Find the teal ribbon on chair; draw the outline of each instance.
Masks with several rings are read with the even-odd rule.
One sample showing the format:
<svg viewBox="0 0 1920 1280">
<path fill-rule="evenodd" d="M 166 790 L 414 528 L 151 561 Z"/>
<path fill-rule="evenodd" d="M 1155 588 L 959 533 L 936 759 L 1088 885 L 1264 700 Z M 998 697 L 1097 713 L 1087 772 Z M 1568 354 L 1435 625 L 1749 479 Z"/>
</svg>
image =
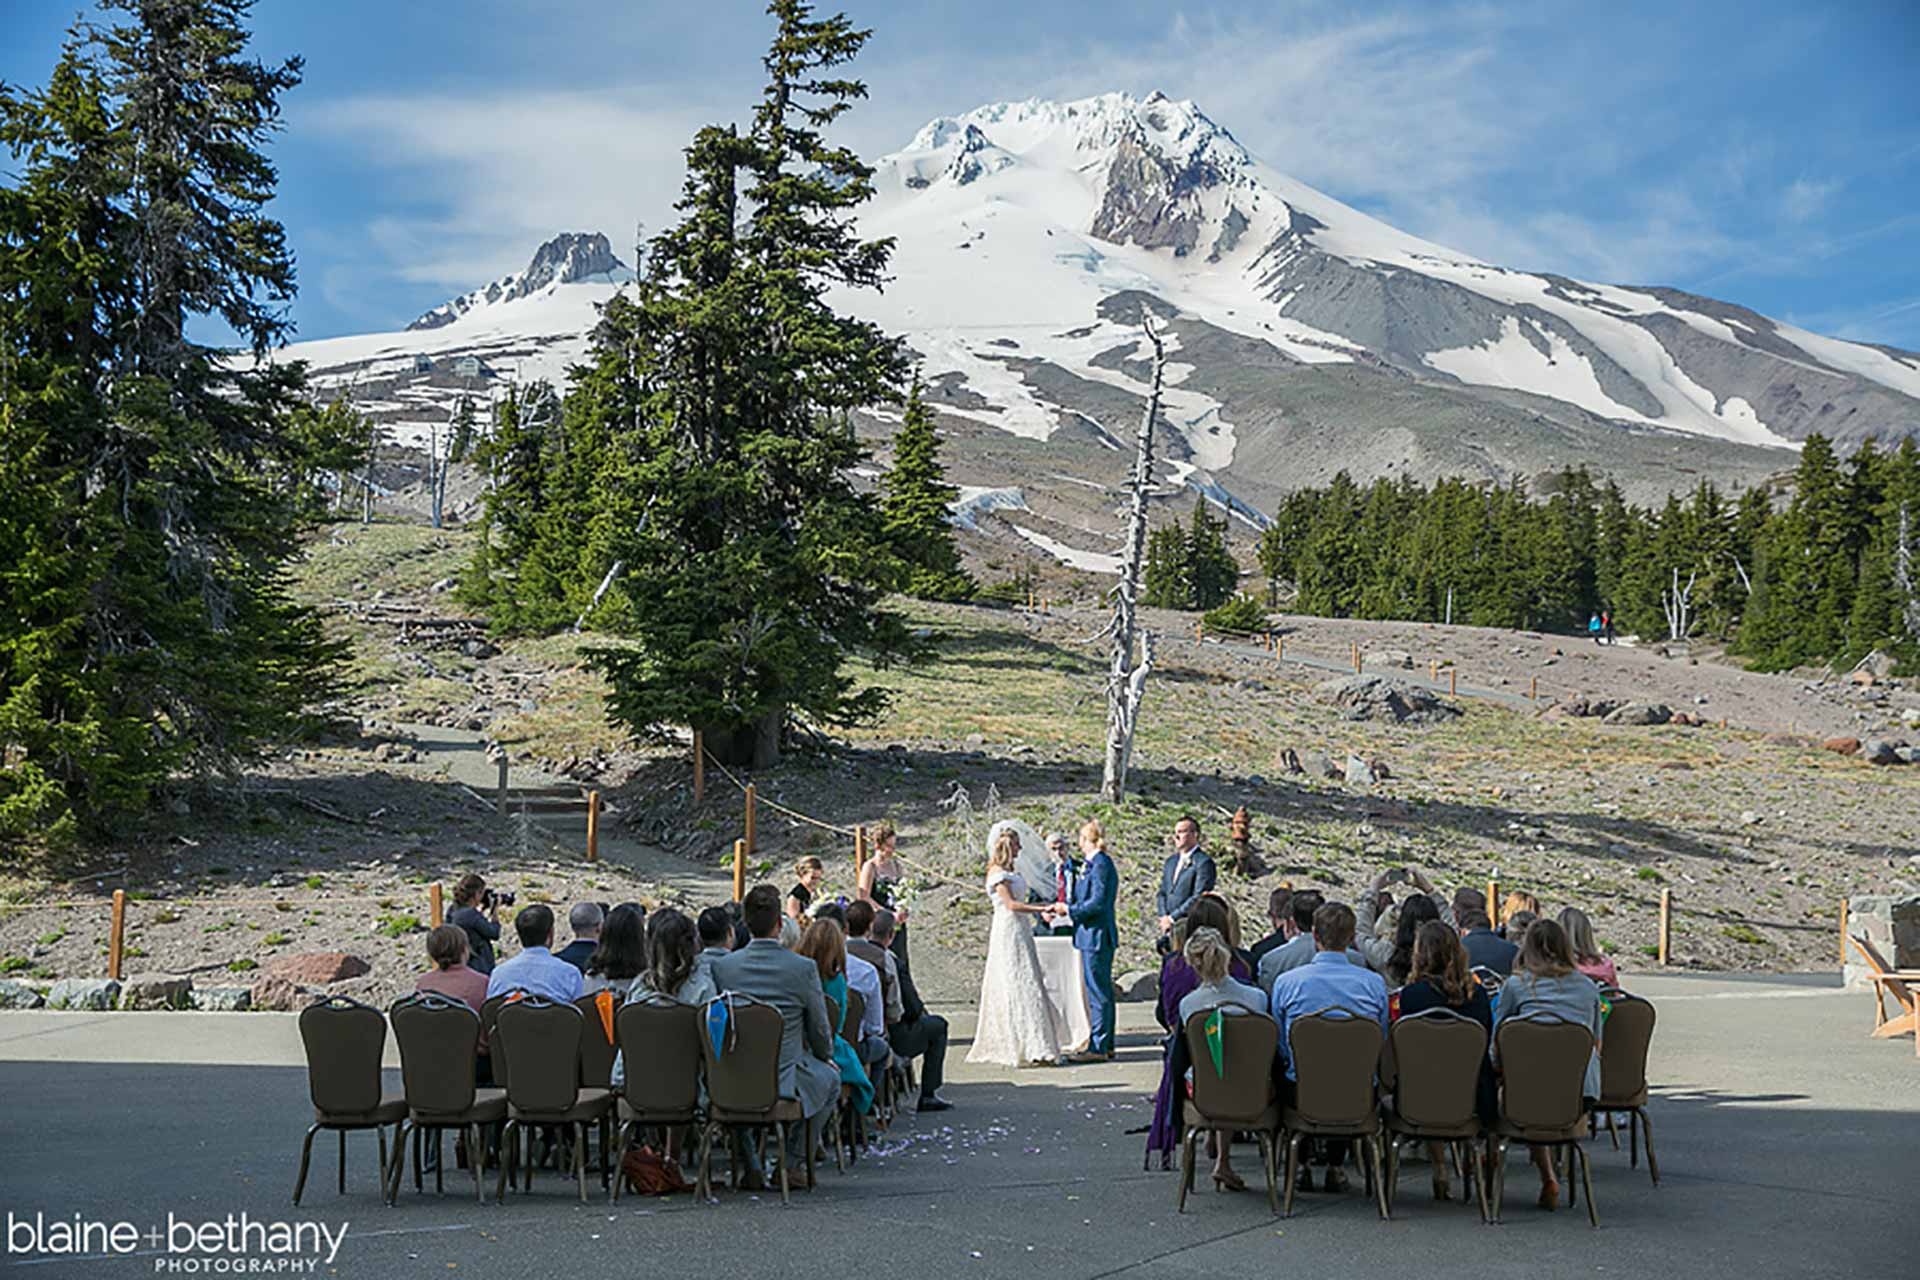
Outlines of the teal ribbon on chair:
<svg viewBox="0 0 1920 1280">
<path fill-rule="evenodd" d="M 724 1055 L 728 1035 L 731 1025 L 731 1011 L 728 1001 L 724 998 L 716 998 L 708 1004 L 706 1012 L 707 1031 L 716 1057 Z"/>
<path fill-rule="evenodd" d="M 1224 1013 L 1217 1007 L 1210 1012 L 1203 1025 L 1204 1036 L 1214 1068 L 1216 1077 L 1224 1078 L 1224 1068 L 1223 1061 Z"/>
</svg>

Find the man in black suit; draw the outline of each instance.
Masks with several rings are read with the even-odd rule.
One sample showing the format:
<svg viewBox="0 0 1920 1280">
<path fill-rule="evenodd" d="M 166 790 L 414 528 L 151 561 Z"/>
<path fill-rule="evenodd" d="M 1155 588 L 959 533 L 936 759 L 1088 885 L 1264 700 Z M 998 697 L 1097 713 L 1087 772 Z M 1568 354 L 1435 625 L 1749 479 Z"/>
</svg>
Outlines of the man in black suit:
<svg viewBox="0 0 1920 1280">
<path fill-rule="evenodd" d="M 589 961 L 598 946 L 599 934 L 604 921 L 605 910 L 600 906 L 591 902 L 574 904 L 569 913 L 569 923 L 575 938 L 567 946 L 555 953 L 556 957 L 573 965 L 584 973 Z"/>
<path fill-rule="evenodd" d="M 908 970 L 898 968 L 897 985 L 901 1006 L 900 1018 L 888 1028 L 888 1040 L 893 1052 L 902 1059 L 921 1058 L 919 1111 L 931 1113 L 951 1109 L 951 1104 L 939 1096 L 938 1091 L 943 1081 L 949 1034 L 947 1019 L 926 1010 Z M 873 945 L 885 950 L 896 933 L 896 922 L 892 911 L 883 909 L 875 912 L 867 933 Z"/>
<path fill-rule="evenodd" d="M 1259 960 L 1268 953 L 1284 945 L 1297 934 L 1294 926 L 1291 888 L 1281 887 L 1271 891 L 1269 906 L 1270 933 L 1252 946 L 1250 952 L 1257 970 Z"/>
<path fill-rule="evenodd" d="M 1158 949 L 1164 954 L 1171 946 L 1171 931 L 1176 923 L 1184 918 L 1198 897 L 1212 889 L 1217 881 L 1217 870 L 1214 860 L 1201 846 L 1200 826 L 1196 818 L 1189 812 L 1176 821 L 1173 835 L 1174 851 L 1165 862 L 1156 902 L 1160 935 Z"/>
</svg>

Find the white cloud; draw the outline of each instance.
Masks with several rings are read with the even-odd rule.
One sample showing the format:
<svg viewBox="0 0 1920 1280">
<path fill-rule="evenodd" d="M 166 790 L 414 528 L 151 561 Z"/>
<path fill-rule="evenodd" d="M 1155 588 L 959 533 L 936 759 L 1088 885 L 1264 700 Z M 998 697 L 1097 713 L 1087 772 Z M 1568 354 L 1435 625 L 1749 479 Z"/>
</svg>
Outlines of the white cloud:
<svg viewBox="0 0 1920 1280">
<path fill-rule="evenodd" d="M 1823 212 L 1840 185 L 1837 181 L 1811 179 L 1801 176 L 1788 185 L 1781 194 L 1779 203 L 1781 216 L 1788 222 L 1796 224 L 1804 223 Z"/>
</svg>

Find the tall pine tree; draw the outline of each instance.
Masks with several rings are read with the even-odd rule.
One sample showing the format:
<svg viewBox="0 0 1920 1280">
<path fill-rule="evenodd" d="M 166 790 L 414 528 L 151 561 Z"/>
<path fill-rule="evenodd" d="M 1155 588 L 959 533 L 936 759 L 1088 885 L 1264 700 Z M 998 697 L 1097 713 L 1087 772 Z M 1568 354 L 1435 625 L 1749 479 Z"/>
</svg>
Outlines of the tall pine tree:
<svg viewBox="0 0 1920 1280">
<path fill-rule="evenodd" d="M 923 400 L 917 379 L 909 392 L 902 421 L 893 439 L 893 464 L 880 480 L 882 525 L 887 542 L 904 567 L 902 587 L 909 595 L 928 600 L 955 601 L 971 599 L 978 586 L 962 568 L 951 525 L 951 504 L 958 498 L 958 490 L 947 482 L 938 454 L 938 441 L 931 414 Z"/>
</svg>

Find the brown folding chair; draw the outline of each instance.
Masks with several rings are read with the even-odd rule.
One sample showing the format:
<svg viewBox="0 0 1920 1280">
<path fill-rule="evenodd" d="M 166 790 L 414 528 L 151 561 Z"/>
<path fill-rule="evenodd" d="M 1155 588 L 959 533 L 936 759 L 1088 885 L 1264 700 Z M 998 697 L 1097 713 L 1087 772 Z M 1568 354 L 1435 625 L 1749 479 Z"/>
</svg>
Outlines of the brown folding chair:
<svg viewBox="0 0 1920 1280">
<path fill-rule="evenodd" d="M 869 1073 L 869 1078 L 878 1093 L 878 1081 L 873 1078 L 880 1068 L 866 1063 L 861 1051 L 864 1046 L 861 1030 L 865 1009 L 865 999 L 862 992 L 848 987 L 846 1011 L 840 1029 L 841 1037 L 846 1040 Z M 866 1146 L 865 1118 L 844 1104 L 850 1101 L 851 1091 L 843 1088 L 840 1122 L 835 1129 L 836 1135 L 844 1141 L 847 1165 L 856 1163 L 858 1151 Z M 836 1164 L 843 1172 L 846 1165 Z"/>
<path fill-rule="evenodd" d="M 304 1191 L 315 1134 L 324 1129 L 338 1132 L 338 1190 L 343 1195 L 346 1189 L 346 1148 L 348 1132 L 374 1129 L 378 1138 L 383 1195 L 387 1169 L 386 1125 L 393 1125 L 398 1145 L 405 1113 L 404 1098 L 383 1092 L 381 1066 L 387 1030 L 385 1019 L 377 1009 L 340 995 L 319 1000 L 302 1010 L 298 1022 L 306 1059 L 314 1121 L 305 1135 L 293 1199 L 297 1206 Z"/>
<path fill-rule="evenodd" d="M 1385 1174 L 1385 1198 L 1390 1209 L 1396 1197 L 1401 1145 L 1405 1139 L 1445 1144 L 1453 1153 L 1463 1172 L 1472 1182 L 1482 1221 L 1488 1219 L 1487 1194 L 1475 1152 L 1482 1130 L 1477 1104 L 1481 1069 L 1486 1064 L 1488 1044 L 1486 1030 L 1480 1023 L 1448 1009 L 1436 1008 L 1402 1018 L 1392 1025 L 1381 1058 L 1382 1115 L 1389 1133 Z"/>
<path fill-rule="evenodd" d="M 1543 1013 L 1503 1020 L 1495 1031 L 1502 1077 L 1500 1114 L 1492 1140 L 1491 1217 L 1498 1223 L 1503 1199 L 1505 1154 L 1510 1142 L 1516 1140 L 1539 1146 L 1570 1149 L 1579 1164 L 1591 1226 L 1598 1227 L 1597 1208 L 1593 1199 L 1589 1156 L 1580 1142 L 1589 1128 L 1584 1093 L 1585 1074 L 1595 1045 L 1589 1027 Z M 1569 1179 L 1569 1202 L 1574 1193 Z"/>
<path fill-rule="evenodd" d="M 500 1047 L 496 1034 L 499 1012 L 506 1004 L 521 997 L 524 993 L 516 991 L 492 996 L 484 1001 L 479 1014 L 482 1031 L 488 1042 L 490 1059 L 494 1086 L 505 1089 L 507 1081 L 507 1062 L 504 1050 Z"/>
<path fill-rule="evenodd" d="M 530 995 L 501 1007 L 494 1045 L 506 1044 L 514 1061 L 506 1089 L 508 1119 L 502 1138 L 501 1167 L 497 1197 L 502 1199 L 516 1155 L 515 1138 L 525 1139 L 530 1126 L 552 1126 L 566 1129 L 573 1137 L 573 1167 L 581 1201 L 587 1200 L 586 1157 L 589 1124 L 599 1127 L 605 1176 L 614 1100 L 609 1089 L 578 1085 L 584 1018 L 576 1006 Z M 531 1190 L 534 1170 L 530 1150 L 524 1190 Z"/>
<path fill-rule="evenodd" d="M 704 1035 L 700 1006 L 681 1004 L 666 996 L 650 995 L 621 1006 L 615 1020 L 623 1063 L 623 1083 L 618 1098 L 619 1131 L 615 1146 L 613 1198 L 617 1202 L 624 1179 L 620 1166 L 635 1129 L 650 1126 L 670 1127 L 700 1124 L 701 1039 Z"/>
<path fill-rule="evenodd" d="M 1296 1077 L 1293 1102 L 1282 1109 L 1282 1128 L 1288 1136 L 1284 1213 L 1291 1217 L 1300 1144 L 1306 1137 L 1359 1140 L 1367 1184 L 1383 1220 L 1389 1216 L 1380 1159 L 1380 1118 L 1376 1088 L 1376 1071 L 1384 1041 L 1378 1024 L 1372 1019 L 1336 1007 L 1294 1019 L 1289 1028 L 1290 1057 Z"/>
<path fill-rule="evenodd" d="M 1217 1142 L 1230 1143 L 1235 1132 L 1252 1131 L 1259 1141 L 1271 1213 L 1279 1213 L 1275 1135 L 1280 1123 L 1279 1104 L 1272 1086 L 1279 1029 L 1270 1016 L 1254 1013 L 1222 1015 L 1221 1071 L 1216 1071 L 1204 1028 L 1212 1010 L 1202 1010 L 1187 1019 L 1184 1028 L 1192 1063 L 1193 1099 L 1184 1108 L 1187 1117 L 1182 1152 L 1182 1170 L 1177 1196 L 1177 1211 L 1182 1213 L 1195 1177 L 1196 1145 L 1202 1132 L 1214 1132 Z"/>
<path fill-rule="evenodd" d="M 422 1189 L 421 1162 L 423 1136 L 431 1133 L 437 1145 L 441 1132 L 451 1129 L 465 1135 L 477 1200 L 484 1202 L 482 1170 L 486 1155 L 486 1130 L 506 1117 L 506 1098 L 502 1088 L 476 1088 L 476 1058 L 481 1021 L 467 1004 L 436 993 L 419 993 L 397 1001 L 389 1011 L 401 1055 L 407 1120 L 414 1139 L 414 1179 L 417 1192 Z M 405 1147 L 397 1145 L 388 1177 L 388 1202 L 396 1201 L 405 1161 Z M 436 1191 L 443 1189 L 443 1160 L 435 1170 Z"/>
<path fill-rule="evenodd" d="M 580 1057 L 580 1083 L 584 1086 L 611 1090 L 613 1064 L 617 1048 L 615 1024 L 622 997 L 611 989 L 584 996 L 574 1002 L 584 1018 Z"/>
<path fill-rule="evenodd" d="M 1873 1038 L 1888 1038 L 1904 1034 L 1914 1034 L 1916 1056 L 1920 1056 L 1920 993 L 1914 989 L 1920 985 L 1920 971 L 1896 970 L 1889 966 L 1871 941 L 1850 934 L 1847 940 L 1864 959 L 1868 968 L 1867 978 L 1874 983 L 1876 1002 Z M 1885 1001 L 1890 995 L 1901 1012 L 1892 1018 L 1887 1017 Z"/>
<path fill-rule="evenodd" d="M 1647 1060 L 1656 1018 L 1654 1006 L 1643 998 L 1612 989 L 1607 993 L 1612 1007 L 1605 1024 L 1605 1034 L 1601 1048 L 1601 1096 L 1594 1110 L 1596 1116 L 1604 1114 L 1615 1150 L 1619 1147 L 1614 1113 L 1625 1111 L 1629 1117 L 1630 1163 L 1637 1168 L 1640 1140 L 1644 1139 L 1652 1183 L 1658 1186 L 1659 1176 L 1650 1122 L 1645 1109 L 1648 1101 Z"/>
<path fill-rule="evenodd" d="M 778 1093 L 783 1019 L 776 1007 L 738 995 L 723 997 L 730 1005 L 730 1026 L 721 1048 L 716 1052 L 711 1034 L 701 1034 L 699 1044 L 709 1094 L 708 1123 L 703 1127 L 698 1190 L 702 1198 L 711 1196 L 711 1150 L 716 1130 L 771 1127 L 775 1134 L 782 1204 L 790 1200 L 789 1163 L 786 1138 L 787 1126 L 804 1120 L 799 1100 L 781 1098 Z M 805 1161 L 810 1184 L 813 1180 L 813 1126 L 808 1120 L 805 1131 Z"/>
</svg>

